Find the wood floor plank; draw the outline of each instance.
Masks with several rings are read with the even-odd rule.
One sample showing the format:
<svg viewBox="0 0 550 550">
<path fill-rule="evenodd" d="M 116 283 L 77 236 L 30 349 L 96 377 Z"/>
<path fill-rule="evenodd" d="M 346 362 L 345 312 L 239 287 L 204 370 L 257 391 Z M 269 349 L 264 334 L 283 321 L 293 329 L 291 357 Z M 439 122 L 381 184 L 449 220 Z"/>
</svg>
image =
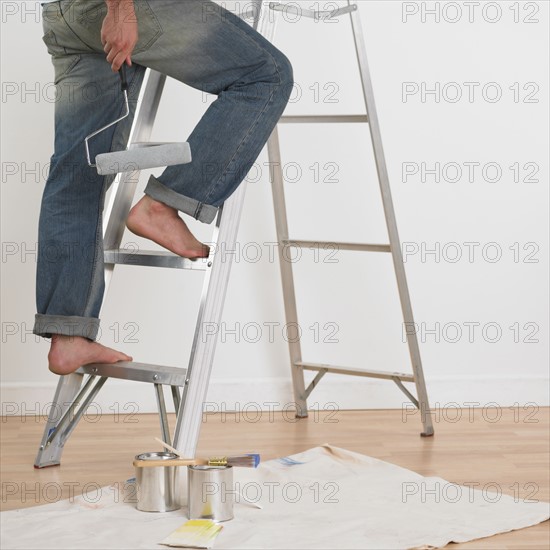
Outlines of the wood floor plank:
<svg viewBox="0 0 550 550">
<path fill-rule="evenodd" d="M 550 408 L 539 408 L 531 419 L 537 421 L 527 423 L 512 409 L 504 408 L 498 422 L 489 421 L 482 410 L 464 411 L 458 421 L 441 414 L 435 425 L 436 435 L 431 438 L 421 438 L 419 418 L 403 418 L 401 410 L 385 410 L 318 412 L 298 421 L 289 414 L 266 412 L 261 415 L 209 414 L 204 416 L 198 453 L 205 456 L 255 451 L 261 453 L 263 460 L 294 454 L 324 443 L 330 444 L 390 462 L 428 476 L 437 476 L 459 484 L 478 483 L 477 487 L 498 485 L 503 494 L 546 501 L 550 500 L 549 483 L 550 459 L 549 450 Z M 98 487 L 106 487 L 134 476 L 132 460 L 137 453 L 159 449 L 153 438 L 160 434 L 157 415 L 116 416 L 112 414 L 82 420 L 66 445 L 61 466 L 36 470 L 33 463 L 45 422 L 45 418 L 25 417 L 1 417 L 0 429 L 2 499 L 0 510 L 10 510 L 51 502 Z M 547 550 L 550 546 L 549 521 L 529 528 L 467 543 L 449 545 L 452 549 Z M 170 422 L 174 426 L 174 416 L 170 414 Z"/>
</svg>

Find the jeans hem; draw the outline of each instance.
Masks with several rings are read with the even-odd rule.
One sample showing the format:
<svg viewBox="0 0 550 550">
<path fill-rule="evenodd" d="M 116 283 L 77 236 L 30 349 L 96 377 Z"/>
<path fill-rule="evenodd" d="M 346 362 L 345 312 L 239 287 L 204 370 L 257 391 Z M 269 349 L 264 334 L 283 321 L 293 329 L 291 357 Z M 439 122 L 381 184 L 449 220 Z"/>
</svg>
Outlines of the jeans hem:
<svg viewBox="0 0 550 550">
<path fill-rule="evenodd" d="M 215 218 L 219 208 L 212 205 L 205 204 L 197 200 L 178 193 L 166 186 L 153 176 L 151 176 L 144 191 L 147 195 L 156 200 L 191 216 L 199 221 L 206 223 L 211 223 Z"/>
<path fill-rule="evenodd" d="M 33 329 L 33 334 L 48 338 L 52 338 L 52 334 L 57 334 L 69 336 L 80 336 L 92 340 L 96 340 L 99 330 L 100 321 L 98 318 L 86 317 L 37 314 L 35 314 L 35 323 Z"/>
</svg>

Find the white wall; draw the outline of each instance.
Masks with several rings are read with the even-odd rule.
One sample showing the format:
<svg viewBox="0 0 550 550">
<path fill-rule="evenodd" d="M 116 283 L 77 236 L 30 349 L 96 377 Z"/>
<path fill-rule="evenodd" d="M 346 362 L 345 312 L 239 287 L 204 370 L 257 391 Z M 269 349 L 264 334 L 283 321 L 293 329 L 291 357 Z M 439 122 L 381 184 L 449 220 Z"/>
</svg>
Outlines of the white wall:
<svg viewBox="0 0 550 550">
<path fill-rule="evenodd" d="M 416 320 L 422 326 L 421 349 L 431 402 L 439 407 L 449 403 L 548 404 L 548 2 L 523 2 L 515 13 L 513 2 L 485 2 L 485 10 L 475 4 L 471 22 L 466 2 L 439 3 L 442 13 L 439 23 L 422 11 L 436 6 L 434 2 L 359 1 L 402 243 L 408 253 L 406 267 Z M 53 148 L 53 103 L 47 98 L 53 70 L 42 41 L 39 2 L 2 2 L 2 399 L 5 413 L 40 411 L 52 398 L 57 378 L 46 369 L 47 344 L 31 334 L 34 306 L 35 252 L 40 198 Z M 292 400 L 278 261 L 270 261 L 270 244 L 276 240 L 271 191 L 265 166 L 260 181 L 249 183 L 239 236 L 242 253 L 233 268 L 223 319 L 224 329 L 240 328 L 240 342 L 227 333 L 217 346 L 209 401 L 229 407 L 270 401 L 282 406 Z M 320 262 L 307 249 L 295 266 L 304 360 L 410 372 L 406 345 L 402 341 L 399 304 L 389 254 L 339 253 L 331 264 L 327 253 L 320 251 Z M 386 236 L 367 127 L 287 128 L 281 130 L 284 163 L 297 163 L 303 172 L 299 181 L 286 184 L 291 238 L 386 242 Z M 202 274 L 122 267 L 118 269 L 102 316 L 102 343 L 115 345 L 142 361 L 186 366 Z M 362 109 L 358 77 L 346 18 L 332 25 L 307 20 L 279 24 L 276 43 L 293 60 L 300 97 L 291 102 L 287 113 L 352 113 Z M 405 399 L 390 382 L 327 376 L 312 395 L 311 403 L 335 402 L 340 408 L 400 407 Z M 152 140 L 183 140 L 206 107 L 201 94 L 175 81 L 169 81 Z M 140 411 L 152 410 L 153 392 L 148 386 L 110 381 L 97 402 L 108 408 L 115 400 L 123 407 L 136 401 Z M 455 163 L 462 167 L 462 177 L 455 183 L 451 164 L 437 183 L 432 175 L 411 175 L 403 182 L 403 165 L 431 167 Z M 337 182 L 313 182 L 312 164 L 338 166 Z M 438 83 L 442 93 L 422 98 L 419 93 L 403 98 L 403 86 L 433 88 Z M 199 238 L 209 240 L 210 228 L 194 221 L 190 223 Z M 420 249 L 440 247 L 441 255 L 422 258 Z M 321 342 L 316 343 L 310 327 L 319 322 Z M 323 342 L 335 325 L 337 343 Z M 152 247 L 129 233 L 124 240 Z M 467 163 L 478 163 L 469 182 Z M 278 323 L 271 342 L 267 323 Z M 250 261 L 259 248 L 263 252 L 260 261 Z M 520 182 L 510 168 L 518 162 Z M 111 326 L 121 327 L 117 343 Z M 491 181 L 497 168 L 502 171 L 499 181 Z M 126 341 L 137 326 L 136 342 Z M 501 90 L 502 98 L 491 102 L 495 91 Z M 264 152 L 257 163 L 263 166 L 268 157 Z M 254 326 L 263 328 L 258 342 Z M 463 16 L 455 23 L 457 5 Z M 438 337 L 423 330 L 436 328 Z M 464 94 L 454 102 L 457 89 Z"/>
</svg>

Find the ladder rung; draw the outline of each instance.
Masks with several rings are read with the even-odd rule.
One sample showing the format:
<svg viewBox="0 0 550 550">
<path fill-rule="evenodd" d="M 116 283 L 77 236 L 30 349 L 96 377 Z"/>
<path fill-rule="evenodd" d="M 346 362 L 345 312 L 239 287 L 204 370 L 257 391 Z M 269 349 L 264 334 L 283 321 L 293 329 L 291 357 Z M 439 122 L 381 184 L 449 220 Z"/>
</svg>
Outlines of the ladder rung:
<svg viewBox="0 0 550 550">
<path fill-rule="evenodd" d="M 402 373 L 393 372 L 357 369 L 349 367 L 343 367 L 325 364 L 298 362 L 294 364 L 301 367 L 305 370 L 314 371 L 326 371 L 327 373 L 331 373 L 366 377 L 392 380 L 397 378 L 402 381 L 410 382 L 414 382 L 414 375 Z"/>
<path fill-rule="evenodd" d="M 187 375 L 187 368 L 172 367 L 149 364 L 130 362 L 118 362 L 111 364 L 89 364 L 81 367 L 76 371 L 81 374 L 86 374 L 98 376 L 167 385 L 178 386 L 184 386 Z"/>
<path fill-rule="evenodd" d="M 368 123 L 368 115 L 300 115 L 296 116 L 290 115 L 283 116 L 279 119 L 279 123 Z"/>
<path fill-rule="evenodd" d="M 284 240 L 281 242 L 285 245 L 302 248 L 319 247 L 331 247 L 336 250 L 372 251 L 375 252 L 391 252 L 391 246 L 384 244 L 366 244 L 360 243 L 338 242 L 321 241 L 299 240 Z"/>
<path fill-rule="evenodd" d="M 179 269 L 204 270 L 208 267 L 209 258 L 198 258 L 193 260 L 176 255 L 169 252 L 140 250 L 139 252 L 135 252 L 129 249 L 114 249 L 104 251 L 104 260 L 106 264 L 118 264 Z"/>
<path fill-rule="evenodd" d="M 318 21 L 337 17 L 357 10 L 358 9 L 357 5 L 352 5 L 346 6 L 332 10 L 322 10 L 324 11 L 304 9 L 300 6 L 295 6 L 291 4 L 284 4 L 276 2 L 269 2 L 269 8 L 275 11 L 279 11 L 300 16 L 312 18 Z"/>
</svg>

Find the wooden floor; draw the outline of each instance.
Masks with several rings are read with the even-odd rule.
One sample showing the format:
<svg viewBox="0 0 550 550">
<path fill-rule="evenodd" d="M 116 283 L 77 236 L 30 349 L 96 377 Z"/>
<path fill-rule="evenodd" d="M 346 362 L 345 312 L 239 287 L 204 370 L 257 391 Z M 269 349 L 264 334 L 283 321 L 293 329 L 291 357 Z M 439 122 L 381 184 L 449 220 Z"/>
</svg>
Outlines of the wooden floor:
<svg viewBox="0 0 550 550">
<path fill-rule="evenodd" d="M 261 453 L 262 460 L 293 454 L 324 443 L 328 443 L 393 463 L 425 475 L 438 476 L 455 483 L 497 483 L 504 493 L 523 499 L 549 500 L 549 449 L 550 409 L 501 409 L 501 418 L 495 421 L 494 410 L 457 411 L 444 415 L 435 422 L 436 436 L 421 439 L 418 416 L 403 421 L 401 411 L 378 410 L 311 414 L 310 418 L 297 421 L 289 414 L 265 412 L 262 417 L 212 414 L 204 417 L 199 448 L 199 455 L 211 455 L 252 450 Z M 81 488 L 89 481 L 103 486 L 133 477 L 132 458 L 138 453 L 159 448 L 152 438 L 159 435 L 157 415 L 112 415 L 83 419 L 66 445 L 61 467 L 33 470 L 33 464 L 45 419 L 33 417 L 3 417 L 1 423 L 1 451 L 2 511 L 37 505 L 52 499 L 43 489 L 54 483 L 65 490 L 62 499 L 70 496 L 69 487 Z M 449 545 L 454 549 L 549 549 L 550 545 L 549 521 L 534 527 L 468 543 Z"/>
</svg>

